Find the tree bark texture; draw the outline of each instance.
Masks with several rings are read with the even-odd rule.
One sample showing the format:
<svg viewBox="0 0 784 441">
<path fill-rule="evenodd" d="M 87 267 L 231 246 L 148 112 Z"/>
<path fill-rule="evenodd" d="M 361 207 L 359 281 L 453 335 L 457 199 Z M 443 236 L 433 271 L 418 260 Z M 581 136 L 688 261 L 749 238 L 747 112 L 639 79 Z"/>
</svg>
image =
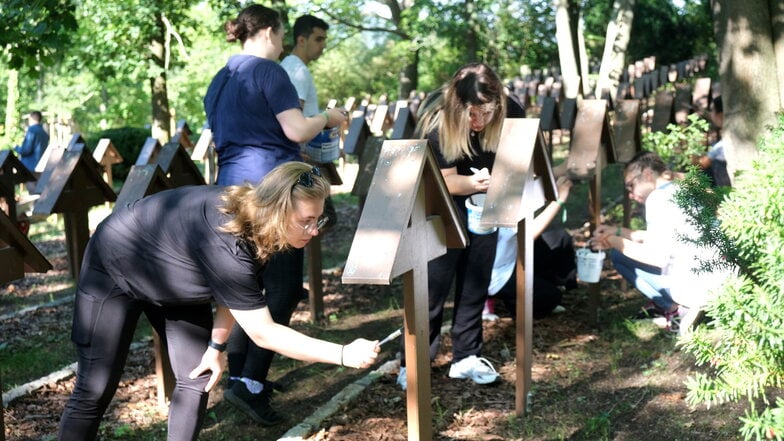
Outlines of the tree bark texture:
<svg viewBox="0 0 784 441">
<path fill-rule="evenodd" d="M 566 98 L 576 98 L 579 93 L 579 86 L 580 80 L 576 53 L 570 25 L 569 3 L 568 0 L 554 0 L 554 5 L 556 12 L 556 34 L 563 87 Z"/>
<path fill-rule="evenodd" d="M 625 68 L 625 54 L 629 43 L 634 15 L 633 11 L 635 0 L 615 0 L 613 8 L 613 17 L 608 24 L 603 55 L 601 63 L 599 77 L 596 88 L 596 96 L 601 98 L 603 89 L 609 89 L 611 97 L 615 98 L 620 79 Z"/>
<path fill-rule="evenodd" d="M 757 151 L 757 142 L 767 126 L 775 123 L 775 113 L 781 109 L 780 72 L 777 68 L 777 57 L 774 48 L 774 28 L 771 18 L 771 8 L 775 6 L 776 10 L 780 11 L 780 2 L 764 0 L 712 0 L 711 4 L 714 21 L 714 30 L 719 51 L 721 88 L 724 108 L 724 126 L 722 132 L 730 177 L 734 178 L 735 172 L 749 169 Z M 781 12 L 776 12 L 774 17 L 781 17 Z"/>
</svg>

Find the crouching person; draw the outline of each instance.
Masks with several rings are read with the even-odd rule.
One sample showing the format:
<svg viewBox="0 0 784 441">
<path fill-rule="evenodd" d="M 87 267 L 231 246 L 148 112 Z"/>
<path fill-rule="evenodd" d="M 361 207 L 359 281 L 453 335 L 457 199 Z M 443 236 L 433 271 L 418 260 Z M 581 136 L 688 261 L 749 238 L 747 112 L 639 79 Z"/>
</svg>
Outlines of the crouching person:
<svg viewBox="0 0 784 441">
<path fill-rule="evenodd" d="M 196 440 L 206 411 L 208 392 L 220 378 L 225 366 L 224 347 L 235 320 L 256 344 L 295 359 L 364 368 L 374 363 L 379 349 L 376 342 L 358 338 L 346 346 L 312 338 L 273 321 L 268 310 L 259 277 L 271 255 L 286 248 L 303 248 L 327 221 L 322 215 L 325 198 L 329 195 L 329 183 L 315 167 L 299 162 L 288 162 L 277 167 L 257 186 L 193 186 L 160 192 L 115 210 L 96 230 L 87 247 L 76 293 L 72 335 L 78 354 L 78 369 L 75 387 L 61 418 L 59 440 L 95 440 L 99 423 L 118 386 L 138 319 L 143 312 L 167 346 L 176 381 L 169 412 L 168 440 Z M 214 319 L 212 312 L 212 301 L 218 305 Z"/>
</svg>

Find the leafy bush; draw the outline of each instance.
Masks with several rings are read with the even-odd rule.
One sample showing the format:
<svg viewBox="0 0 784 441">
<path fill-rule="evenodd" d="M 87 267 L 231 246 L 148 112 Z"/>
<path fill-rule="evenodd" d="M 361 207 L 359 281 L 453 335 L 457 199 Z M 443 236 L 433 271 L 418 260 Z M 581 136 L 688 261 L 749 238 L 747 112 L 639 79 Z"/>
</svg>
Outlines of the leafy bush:
<svg viewBox="0 0 784 441">
<path fill-rule="evenodd" d="M 692 163 L 692 157 L 705 154 L 706 148 L 706 136 L 709 126 L 708 122 L 697 114 L 690 114 L 687 118 L 689 122 L 683 125 L 675 124 L 667 124 L 667 131 L 651 132 L 647 133 L 643 136 L 642 143 L 643 150 L 651 151 L 657 153 L 662 159 L 667 164 L 674 170 L 682 171 L 687 169 Z"/>
<path fill-rule="evenodd" d="M 88 138 L 85 141 L 90 148 L 95 148 L 100 138 L 109 138 L 124 160 L 122 163 L 114 165 L 112 169 L 113 178 L 119 181 L 124 181 L 131 167 L 135 162 L 146 140 L 150 135 L 150 129 L 131 127 L 120 127 L 106 130 Z"/>
<path fill-rule="evenodd" d="M 683 347 L 695 356 L 698 364 L 706 367 L 705 372 L 695 374 L 688 381 L 688 400 L 692 405 L 702 403 L 710 405 L 747 398 L 749 404 L 741 431 L 745 439 L 784 439 L 784 399 L 778 397 L 772 406 L 770 392 L 784 384 L 784 276 L 784 176 L 781 172 L 784 167 L 784 115 L 779 115 L 778 123 L 758 144 L 759 155 L 751 168 L 737 178 L 732 191 L 725 197 L 719 193 L 712 193 L 693 170 L 681 186 L 686 189 L 682 203 L 689 204 L 701 199 L 709 208 L 703 211 L 695 210 L 692 214 L 704 222 L 704 240 L 719 245 L 727 261 L 712 264 L 731 264 L 736 266 L 738 274 L 730 279 L 704 310 L 712 321 L 698 327 L 689 339 L 682 341 Z M 710 221 L 711 209 L 721 223 Z"/>
</svg>

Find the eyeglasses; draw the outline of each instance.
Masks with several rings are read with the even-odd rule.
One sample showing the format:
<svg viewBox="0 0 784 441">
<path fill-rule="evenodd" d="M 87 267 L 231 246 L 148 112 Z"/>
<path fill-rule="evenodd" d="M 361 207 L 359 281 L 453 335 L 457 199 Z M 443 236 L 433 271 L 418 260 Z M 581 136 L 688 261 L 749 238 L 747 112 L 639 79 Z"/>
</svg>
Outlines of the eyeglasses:
<svg viewBox="0 0 784 441">
<path fill-rule="evenodd" d="M 316 231 L 320 231 L 326 224 L 329 220 L 329 216 L 321 216 L 317 221 L 309 224 L 303 225 L 298 225 L 308 234 L 312 234 Z"/>
<path fill-rule="evenodd" d="M 313 188 L 313 176 L 322 177 L 319 167 L 314 167 L 308 172 L 303 172 L 298 178 L 298 179 L 292 187 L 292 190 L 298 184 L 308 188 Z"/>
</svg>

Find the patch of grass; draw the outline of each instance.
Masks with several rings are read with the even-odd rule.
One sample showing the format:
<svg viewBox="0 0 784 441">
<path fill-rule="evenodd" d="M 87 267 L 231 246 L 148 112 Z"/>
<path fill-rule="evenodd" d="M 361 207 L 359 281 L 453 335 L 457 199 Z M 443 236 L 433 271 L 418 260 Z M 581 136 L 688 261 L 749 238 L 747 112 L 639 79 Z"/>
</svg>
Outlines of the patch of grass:
<svg viewBox="0 0 784 441">
<path fill-rule="evenodd" d="M 70 326 L 66 329 L 62 329 L 61 324 L 66 323 L 70 324 L 70 319 L 50 323 L 48 327 L 34 330 L 20 338 L 0 343 L 0 373 L 3 379 L 3 390 L 8 391 L 15 387 L 37 379 L 76 362 L 76 350 L 70 339 Z M 140 341 L 151 336 L 151 326 L 145 316 L 141 316 L 134 335 L 134 341 Z"/>
</svg>

